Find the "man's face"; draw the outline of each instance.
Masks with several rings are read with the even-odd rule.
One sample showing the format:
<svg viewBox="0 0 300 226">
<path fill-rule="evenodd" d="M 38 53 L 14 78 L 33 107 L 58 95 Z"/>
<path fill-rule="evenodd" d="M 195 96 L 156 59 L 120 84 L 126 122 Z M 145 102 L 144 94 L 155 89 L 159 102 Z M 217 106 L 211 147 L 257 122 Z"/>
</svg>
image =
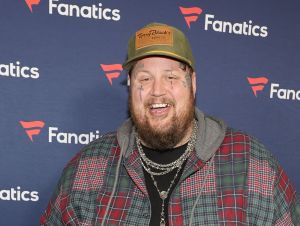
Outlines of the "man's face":
<svg viewBox="0 0 300 226">
<path fill-rule="evenodd" d="M 130 90 L 129 105 L 132 118 L 138 133 L 145 145 L 161 150 L 181 145 L 187 142 L 192 130 L 192 121 L 194 117 L 194 104 L 196 87 L 195 74 L 190 72 L 189 68 L 178 61 L 162 57 L 149 57 L 138 61 L 132 71 L 130 81 L 131 86 Z"/>
</svg>

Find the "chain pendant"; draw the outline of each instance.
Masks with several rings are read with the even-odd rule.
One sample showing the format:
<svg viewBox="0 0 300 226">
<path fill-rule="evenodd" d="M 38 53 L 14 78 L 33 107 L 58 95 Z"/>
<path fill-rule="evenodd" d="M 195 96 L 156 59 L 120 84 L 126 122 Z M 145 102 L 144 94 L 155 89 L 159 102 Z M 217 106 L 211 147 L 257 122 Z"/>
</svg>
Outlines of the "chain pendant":
<svg viewBox="0 0 300 226">
<path fill-rule="evenodd" d="M 162 216 L 161 218 L 160 222 L 160 226 L 165 226 L 166 224 L 165 225 L 165 220 Z"/>
<path fill-rule="evenodd" d="M 166 191 L 161 191 L 159 194 L 161 199 L 164 200 L 167 198 L 168 194 Z"/>
</svg>

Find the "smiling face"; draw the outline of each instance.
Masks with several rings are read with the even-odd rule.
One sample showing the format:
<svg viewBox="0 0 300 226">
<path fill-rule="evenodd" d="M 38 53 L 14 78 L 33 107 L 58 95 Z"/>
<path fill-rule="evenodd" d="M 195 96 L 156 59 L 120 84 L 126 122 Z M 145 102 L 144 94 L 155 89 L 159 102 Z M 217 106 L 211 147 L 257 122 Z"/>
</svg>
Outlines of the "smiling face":
<svg viewBox="0 0 300 226">
<path fill-rule="evenodd" d="M 162 57 L 149 57 L 138 61 L 135 65 L 132 71 L 130 81 L 130 87 L 129 106 L 132 119 L 139 135 L 146 146 L 161 150 L 174 147 L 179 146 L 187 142 L 192 132 L 192 121 L 194 117 L 194 104 L 196 87 L 195 74 L 191 72 L 190 68 L 178 61 Z"/>
</svg>

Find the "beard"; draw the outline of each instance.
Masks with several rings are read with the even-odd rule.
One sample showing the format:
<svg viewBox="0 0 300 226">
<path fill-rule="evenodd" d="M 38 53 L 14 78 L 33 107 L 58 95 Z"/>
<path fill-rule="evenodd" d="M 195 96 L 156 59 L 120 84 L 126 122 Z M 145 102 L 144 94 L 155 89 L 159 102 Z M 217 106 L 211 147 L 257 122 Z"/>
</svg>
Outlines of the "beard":
<svg viewBox="0 0 300 226">
<path fill-rule="evenodd" d="M 178 115 L 174 112 L 168 126 L 154 128 L 151 124 L 149 119 L 146 114 L 142 116 L 138 111 L 134 109 L 132 101 L 131 94 L 129 94 L 129 108 L 131 115 L 132 120 L 136 128 L 138 134 L 145 145 L 156 150 L 164 150 L 174 148 L 183 138 L 186 134 L 189 128 L 192 124 L 194 118 L 195 104 L 195 99 L 193 95 L 192 89 L 191 89 L 189 101 L 185 107 Z M 143 106 L 147 109 L 151 100 L 150 100 Z M 176 107 L 176 103 L 173 101 L 167 101 L 168 102 L 173 102 L 172 107 Z M 162 100 L 165 104 L 166 100 Z"/>
</svg>

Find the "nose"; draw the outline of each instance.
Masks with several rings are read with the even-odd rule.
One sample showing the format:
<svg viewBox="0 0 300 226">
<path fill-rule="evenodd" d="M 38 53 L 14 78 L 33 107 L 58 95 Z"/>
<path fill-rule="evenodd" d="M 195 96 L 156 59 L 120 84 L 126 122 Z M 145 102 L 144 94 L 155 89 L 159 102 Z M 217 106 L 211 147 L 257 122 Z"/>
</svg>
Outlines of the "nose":
<svg viewBox="0 0 300 226">
<path fill-rule="evenodd" d="M 163 81 L 161 81 L 158 79 L 154 79 L 152 86 L 151 95 L 157 97 L 158 97 L 162 96 L 166 94 L 166 91 L 164 86 Z"/>
</svg>

